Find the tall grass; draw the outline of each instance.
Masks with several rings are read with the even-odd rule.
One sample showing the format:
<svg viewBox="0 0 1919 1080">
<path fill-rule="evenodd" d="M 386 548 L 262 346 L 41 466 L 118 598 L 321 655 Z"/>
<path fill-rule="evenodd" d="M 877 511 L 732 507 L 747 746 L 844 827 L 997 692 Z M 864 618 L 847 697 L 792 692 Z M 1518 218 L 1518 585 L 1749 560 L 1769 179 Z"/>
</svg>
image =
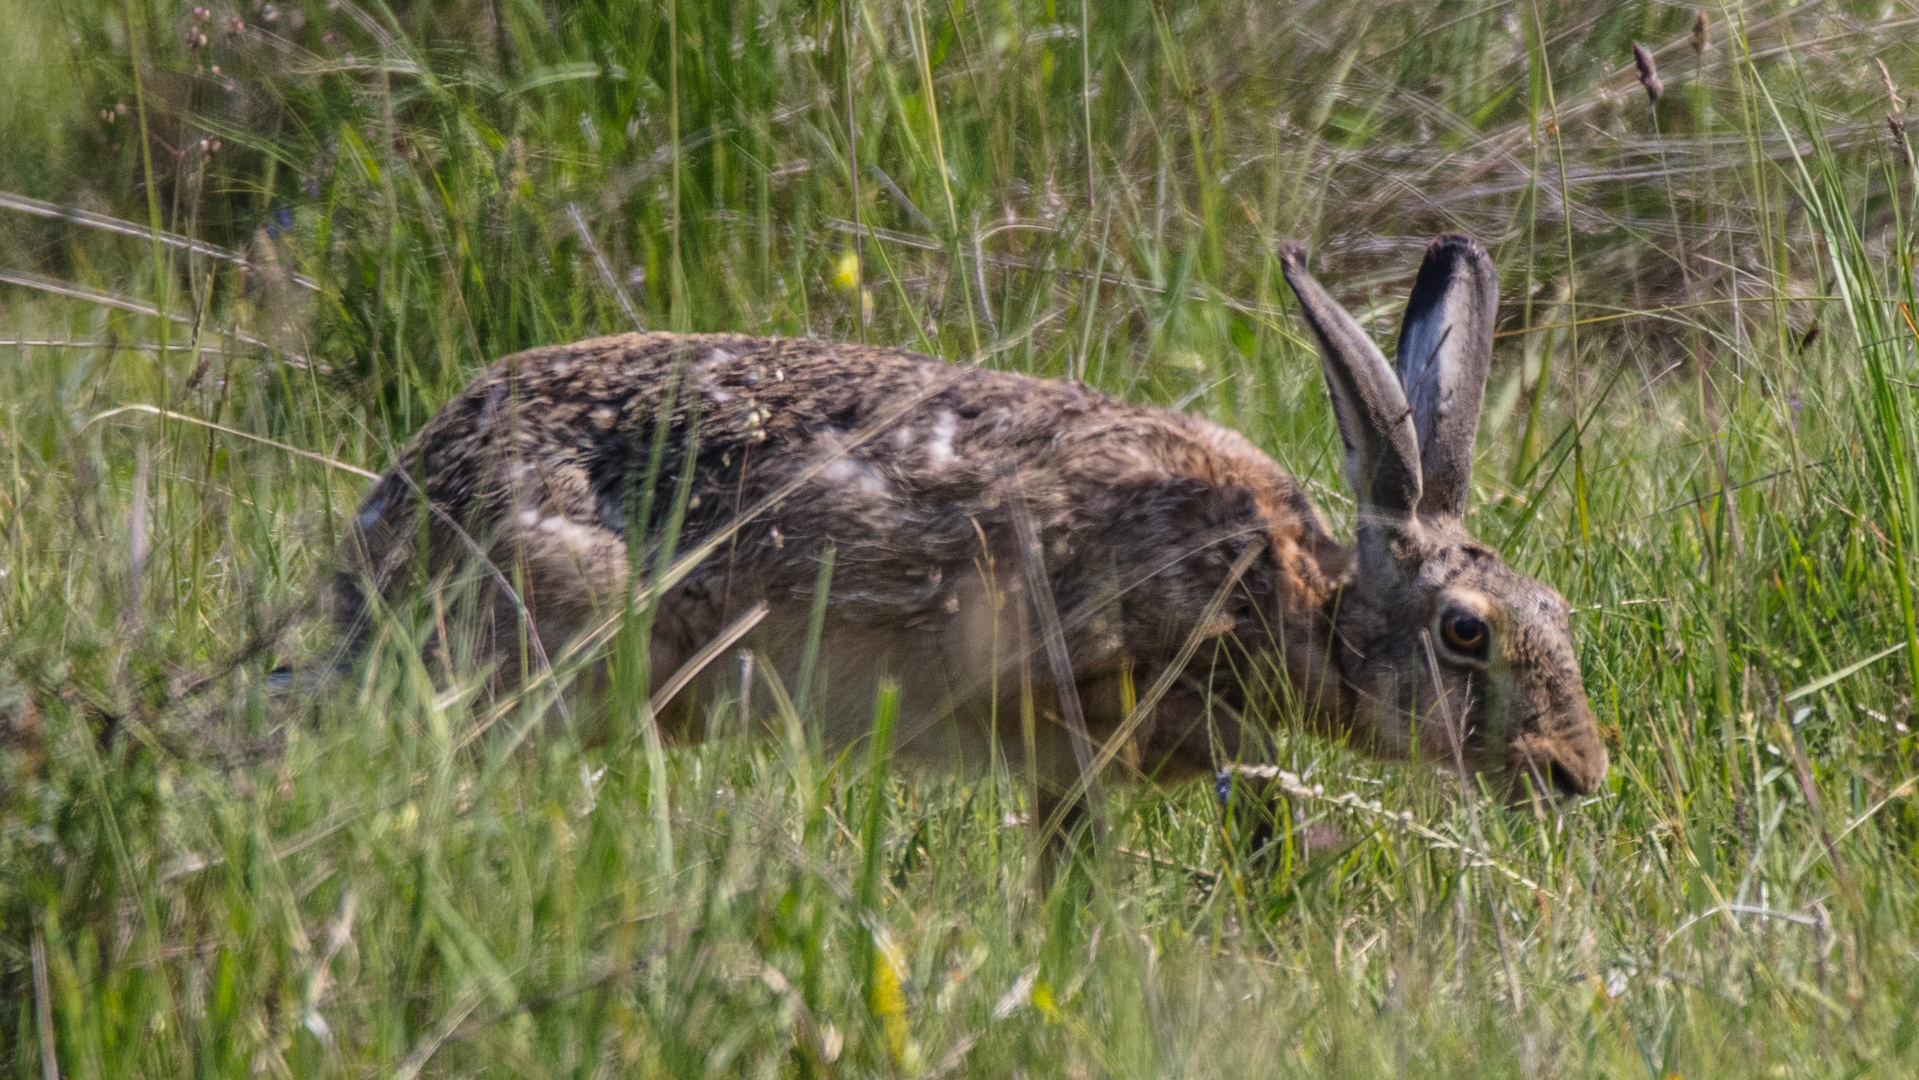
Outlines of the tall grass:
<svg viewBox="0 0 1919 1080">
<path fill-rule="evenodd" d="M 1919 1065 L 1915 562 L 1919 523 L 1912 95 L 1919 90 L 1919 17 L 1901 5 L 1751 3 L 1698 10 L 1640 4 L 961 4 L 648 2 L 193 5 L 81 1 L 0 8 L 0 610 L 0 1066 L 18 1075 L 649 1075 L 1902 1075 Z M 738 739 L 739 702 L 718 704 L 704 745 L 664 748 L 636 721 L 598 740 L 533 707 L 493 721 L 473 674 L 423 656 L 403 611 L 356 680 L 275 697 L 271 669 L 315 663 L 327 636 L 310 603 L 364 480 L 490 357 L 638 325 L 885 341 L 1203 412 L 1244 430 L 1345 521 L 1332 421 L 1273 259 L 1277 239 L 1310 238 L 1324 279 L 1383 332 L 1422 244 L 1439 229 L 1471 230 L 1496 253 L 1504 295 L 1471 527 L 1570 597 L 1589 692 L 1615 749 L 1608 790 L 1557 810 L 1510 810 L 1430 775 L 1281 733 L 1281 763 L 1304 778 L 1266 851 L 1200 787 L 1112 791 L 1098 863 L 1038 890 L 1020 776 L 897 775 L 885 755 L 823 749 L 809 737 L 810 681 L 747 671 L 760 739 Z M 616 641 L 613 696 L 636 718 L 652 673 Z M 1649 102 L 1630 62 L 1635 39 L 1653 50 L 1666 91 Z"/>
</svg>

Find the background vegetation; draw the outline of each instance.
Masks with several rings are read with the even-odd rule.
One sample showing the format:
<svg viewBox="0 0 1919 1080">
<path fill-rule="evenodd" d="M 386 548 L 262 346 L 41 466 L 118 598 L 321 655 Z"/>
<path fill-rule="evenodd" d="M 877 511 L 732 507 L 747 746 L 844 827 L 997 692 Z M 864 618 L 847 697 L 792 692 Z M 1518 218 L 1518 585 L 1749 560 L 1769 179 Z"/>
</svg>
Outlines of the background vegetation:
<svg viewBox="0 0 1919 1080">
<path fill-rule="evenodd" d="M 231 2 L 0 5 L 0 1069 L 35 1076 L 599 1075 L 1904 1075 L 1919 1067 L 1919 759 L 1913 743 L 1919 519 L 1913 133 L 1919 8 L 1842 0 L 1688 6 L 1536 0 L 1072 5 L 1049 0 Z M 1441 228 L 1473 231 L 1497 255 L 1504 298 L 1471 527 L 1573 600 L 1580 655 L 1616 764 L 1602 795 L 1550 810 L 1508 809 L 1418 769 L 1368 763 L 1318 739 L 1281 740 L 1304 783 L 1276 846 L 1257 854 L 1203 786 L 1115 793 L 1111 847 L 1052 895 L 1034 889 L 1017 777 L 908 777 L 795 740 L 728 740 L 651 754 L 635 723 L 596 747 L 521 710 L 491 731 L 471 676 L 429 671 L 400 643 L 357 681 L 270 697 L 267 672 L 324 642 L 308 601 L 364 480 L 489 357 L 631 326 L 882 340 L 1203 412 L 1244 430 L 1344 517 L 1331 418 L 1273 258 L 1278 238 L 1309 239 L 1322 277 L 1386 332 L 1424 241 Z M 1630 57 L 1636 39 L 1654 55 L 1664 96 L 1649 101 Z"/>
</svg>

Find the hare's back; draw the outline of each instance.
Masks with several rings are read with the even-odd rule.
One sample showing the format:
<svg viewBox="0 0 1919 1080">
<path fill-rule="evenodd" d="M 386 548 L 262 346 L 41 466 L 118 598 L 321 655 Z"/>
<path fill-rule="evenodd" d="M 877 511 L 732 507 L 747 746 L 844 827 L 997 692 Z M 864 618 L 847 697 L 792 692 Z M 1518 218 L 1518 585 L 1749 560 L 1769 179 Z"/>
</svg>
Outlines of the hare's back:
<svg viewBox="0 0 1919 1080">
<path fill-rule="evenodd" d="M 502 434 L 534 459 L 580 464 L 594 495 L 591 507 L 562 492 L 551 493 L 570 514 L 588 513 L 624 536 L 636 486 L 651 472 L 661 486 L 681 475 L 691 446 L 691 499 L 681 533 L 729 520 L 753 501 L 798 485 L 769 516 L 787 538 L 829 530 L 840 547 L 921 537 L 933 519 L 965 520 L 966 544 L 979 547 L 973 520 L 1005 517 L 1005 495 L 1016 488 L 1043 531 L 1112 527 L 1114 493 L 1163 486 L 1220 489 L 1255 507 L 1261 526 L 1284 533 L 1323 533 L 1317 514 L 1290 477 L 1237 433 L 1195 416 L 1126 403 L 1073 384 L 946 363 L 901 349 L 812 340 L 637 333 L 524 353 L 497 364 L 483 384 L 466 392 L 468 416 L 494 413 L 486 437 L 464 440 L 496 460 Z M 659 440 L 659 419 L 668 418 L 671 432 Z M 654 499 L 656 515 L 669 500 Z"/>
</svg>

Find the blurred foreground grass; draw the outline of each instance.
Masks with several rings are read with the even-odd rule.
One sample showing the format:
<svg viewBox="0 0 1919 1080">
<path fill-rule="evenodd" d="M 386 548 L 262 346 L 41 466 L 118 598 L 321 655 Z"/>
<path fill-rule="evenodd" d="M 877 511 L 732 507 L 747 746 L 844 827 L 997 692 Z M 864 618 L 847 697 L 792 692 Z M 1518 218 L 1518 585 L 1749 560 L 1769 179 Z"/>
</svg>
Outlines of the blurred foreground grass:
<svg viewBox="0 0 1919 1080">
<path fill-rule="evenodd" d="M 75 3 L 0 9 L 0 1068 L 19 1076 L 608 1075 L 1907 1075 L 1919 1068 L 1919 755 L 1914 755 L 1919 333 L 1913 322 L 1919 14 L 1910 4 L 1274 3 L 1219 4 L 522 2 Z M 1297 800 L 1279 847 L 1256 859 L 1202 786 L 1115 794 L 1113 850 L 1050 897 L 1034 891 L 1017 777 L 905 777 L 803 744 L 722 739 L 649 762 L 633 730 L 591 747 L 554 727 L 475 737 L 487 711 L 396 643 L 353 686 L 271 700 L 266 672 L 324 642 L 308 601 L 364 480 L 486 360 L 514 349 L 633 327 L 868 338 L 1202 411 L 1242 429 L 1345 517 L 1331 418 L 1272 258 L 1276 239 L 1310 239 L 1322 277 L 1386 330 L 1424 241 L 1442 228 L 1472 231 L 1497 255 L 1505 298 L 1471 526 L 1574 602 L 1582 663 L 1617 762 L 1605 794 L 1536 816 L 1302 736 L 1281 747 L 1323 795 Z M 1632 41 L 1652 49 L 1664 90 L 1655 103 L 1634 79 Z"/>
</svg>

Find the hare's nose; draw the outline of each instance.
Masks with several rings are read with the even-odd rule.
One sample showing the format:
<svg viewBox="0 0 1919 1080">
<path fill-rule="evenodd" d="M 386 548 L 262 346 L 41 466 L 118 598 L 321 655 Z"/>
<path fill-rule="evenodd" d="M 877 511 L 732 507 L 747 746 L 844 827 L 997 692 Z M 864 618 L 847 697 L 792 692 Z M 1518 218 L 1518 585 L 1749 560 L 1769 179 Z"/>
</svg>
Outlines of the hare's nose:
<svg viewBox="0 0 1919 1080">
<path fill-rule="evenodd" d="M 1524 738 L 1513 747 L 1514 755 L 1510 760 L 1515 774 L 1515 781 L 1541 795 L 1557 799 L 1590 795 L 1603 784 L 1609 765 L 1609 756 L 1597 731 L 1561 738 Z"/>
<path fill-rule="evenodd" d="M 1584 737 L 1554 748 L 1543 765 L 1542 777 L 1548 790 L 1556 797 L 1574 797 L 1592 794 L 1602 785 L 1609 769 L 1609 754 L 1595 730 Z"/>
</svg>

